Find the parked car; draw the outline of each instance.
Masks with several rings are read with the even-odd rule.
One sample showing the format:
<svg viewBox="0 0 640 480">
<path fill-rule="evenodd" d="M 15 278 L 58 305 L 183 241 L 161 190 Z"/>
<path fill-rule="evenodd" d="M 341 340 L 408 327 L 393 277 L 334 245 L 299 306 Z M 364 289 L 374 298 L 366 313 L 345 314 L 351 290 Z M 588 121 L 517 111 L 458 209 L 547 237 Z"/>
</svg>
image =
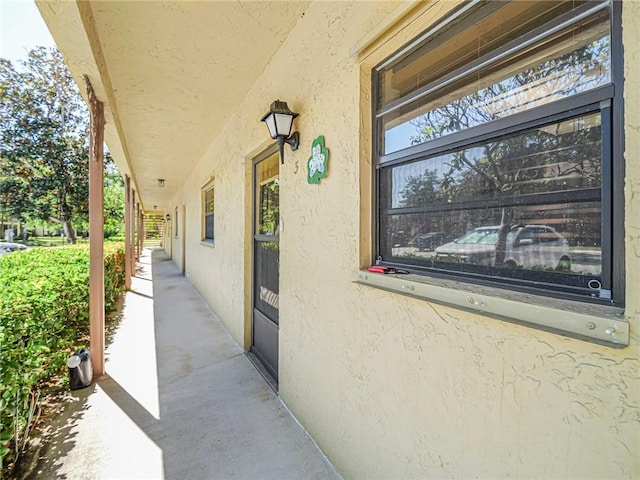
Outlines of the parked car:
<svg viewBox="0 0 640 480">
<path fill-rule="evenodd" d="M 418 248 L 419 251 L 434 251 L 436 247 L 437 247 L 443 244 L 445 240 L 444 233 L 440 232 L 430 232 L 417 235 L 412 241 L 413 246 Z"/>
<path fill-rule="evenodd" d="M 504 266 L 514 268 L 519 267 L 528 269 L 541 268 L 568 271 L 571 267 L 568 244 L 567 240 L 552 227 L 544 225 L 516 225 L 511 228 L 507 235 Z M 495 254 L 500 226 L 485 226 L 471 230 L 461 237 L 451 242 L 436 248 L 436 260 L 452 261 L 495 266 Z"/>
<path fill-rule="evenodd" d="M 24 245 L 19 243 L 7 242 L 0 242 L 0 252 L 7 253 L 8 253 L 19 250 L 25 250 L 28 248 Z"/>
</svg>

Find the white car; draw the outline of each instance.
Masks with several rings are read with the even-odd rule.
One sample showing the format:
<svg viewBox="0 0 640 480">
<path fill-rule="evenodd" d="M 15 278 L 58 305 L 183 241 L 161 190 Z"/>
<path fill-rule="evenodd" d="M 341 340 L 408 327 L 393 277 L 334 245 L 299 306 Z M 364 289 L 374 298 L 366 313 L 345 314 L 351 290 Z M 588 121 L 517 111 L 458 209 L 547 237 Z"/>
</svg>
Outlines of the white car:
<svg viewBox="0 0 640 480">
<path fill-rule="evenodd" d="M 567 240 L 552 227 L 543 225 L 512 226 L 507 235 L 504 266 L 509 268 L 542 269 L 554 269 L 564 271 L 569 271 L 571 267 L 568 244 Z M 477 228 L 468 232 L 460 238 L 436 248 L 436 260 L 495 266 L 495 254 L 500 226 L 487 226 Z"/>
<path fill-rule="evenodd" d="M 0 242 L 0 252 L 8 253 L 19 250 L 27 250 L 27 247 L 24 245 L 19 243 L 7 242 Z"/>
</svg>

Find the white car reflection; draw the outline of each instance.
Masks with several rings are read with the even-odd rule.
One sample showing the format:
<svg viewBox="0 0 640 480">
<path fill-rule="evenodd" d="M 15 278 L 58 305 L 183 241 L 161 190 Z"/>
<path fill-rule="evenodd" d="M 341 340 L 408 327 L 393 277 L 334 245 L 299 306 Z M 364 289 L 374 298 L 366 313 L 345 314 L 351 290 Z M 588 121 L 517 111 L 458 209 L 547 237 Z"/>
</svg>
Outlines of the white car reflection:
<svg viewBox="0 0 640 480">
<path fill-rule="evenodd" d="M 570 271 L 571 265 L 568 243 L 554 228 L 544 225 L 516 225 L 511 228 L 507 235 L 504 266 L 508 268 L 543 269 L 554 269 L 564 271 Z M 495 266 L 495 254 L 500 226 L 484 226 L 470 231 L 452 242 L 443 245 L 435 249 L 437 260 Z"/>
</svg>

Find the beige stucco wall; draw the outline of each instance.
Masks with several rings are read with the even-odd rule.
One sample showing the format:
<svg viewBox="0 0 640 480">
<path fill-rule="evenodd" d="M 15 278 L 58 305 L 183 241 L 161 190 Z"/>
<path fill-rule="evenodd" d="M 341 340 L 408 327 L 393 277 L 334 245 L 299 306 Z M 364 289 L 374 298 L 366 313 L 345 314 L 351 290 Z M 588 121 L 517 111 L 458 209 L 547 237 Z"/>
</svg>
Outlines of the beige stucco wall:
<svg viewBox="0 0 640 480">
<path fill-rule="evenodd" d="M 362 60 L 348 51 L 398 7 L 398 3 L 313 2 L 220 135 L 215 139 L 173 203 L 186 206 L 187 236 L 186 273 L 238 343 L 247 347 L 247 294 L 251 158 L 268 144 L 265 127 L 258 120 L 274 99 L 284 100 L 300 115 L 295 124 L 302 137 L 299 151 L 286 150 L 281 176 L 281 213 L 284 227 L 281 233 L 280 288 L 280 396 L 346 478 L 629 478 L 640 477 L 640 375 L 639 370 L 640 290 L 640 208 L 636 198 L 640 190 L 640 75 L 640 26 L 633 19 L 640 18 L 640 2 L 625 2 L 626 149 L 627 318 L 631 326 L 631 345 L 623 349 L 609 348 L 354 284 L 363 251 L 360 236 L 360 171 L 363 149 L 369 142 L 367 125 L 360 122 L 361 60 L 368 68 L 404 43 L 434 18 L 428 13 L 407 29 L 397 29 Z M 317 186 L 308 185 L 305 178 L 311 140 L 323 134 L 331 154 L 329 177 Z M 215 246 L 201 245 L 201 189 L 213 176 L 215 185 L 216 219 Z"/>
</svg>

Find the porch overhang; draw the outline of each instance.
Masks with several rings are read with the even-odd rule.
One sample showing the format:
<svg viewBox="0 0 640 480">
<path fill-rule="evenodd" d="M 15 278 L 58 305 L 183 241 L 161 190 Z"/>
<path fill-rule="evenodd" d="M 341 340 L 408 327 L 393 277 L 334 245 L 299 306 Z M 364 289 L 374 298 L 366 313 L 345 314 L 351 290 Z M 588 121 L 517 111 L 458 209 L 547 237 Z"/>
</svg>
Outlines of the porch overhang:
<svg viewBox="0 0 640 480">
<path fill-rule="evenodd" d="M 169 211 L 171 199 L 246 95 L 305 10 L 311 1 L 281 2 L 198 2 L 178 1 L 168 2 L 36 0 L 36 4 L 78 85 L 83 85 L 83 75 L 88 77 L 99 99 L 104 102 L 106 144 L 121 173 L 129 176 L 145 213 Z M 165 179 L 164 187 L 160 187 L 157 179 Z"/>
</svg>

